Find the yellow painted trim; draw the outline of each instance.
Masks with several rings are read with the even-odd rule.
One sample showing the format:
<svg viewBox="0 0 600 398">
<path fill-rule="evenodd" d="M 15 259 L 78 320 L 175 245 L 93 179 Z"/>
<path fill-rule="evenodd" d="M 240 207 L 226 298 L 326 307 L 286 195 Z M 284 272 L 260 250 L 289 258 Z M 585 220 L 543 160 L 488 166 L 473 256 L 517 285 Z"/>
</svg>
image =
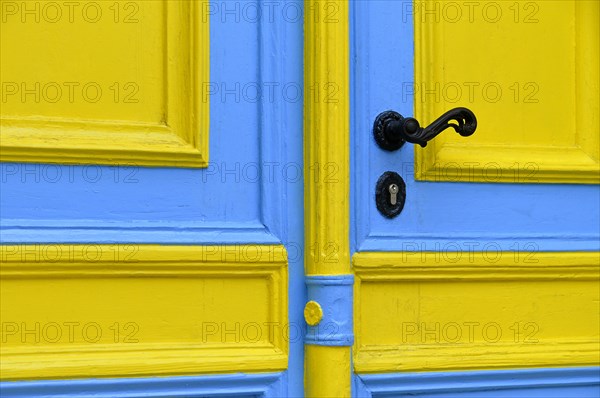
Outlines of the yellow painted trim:
<svg viewBox="0 0 600 398">
<path fill-rule="evenodd" d="M 208 163 L 210 106 L 207 98 L 201 98 L 202 85 L 210 80 L 209 61 L 210 54 L 209 25 L 206 8 L 198 2 L 168 1 L 167 6 L 167 53 L 163 55 L 168 58 L 165 88 L 166 103 L 165 119 L 162 123 L 150 124 L 125 123 L 117 121 L 87 122 L 37 117 L 18 118 L 10 117 L 0 117 L 1 138 L 0 143 L 0 162 L 28 162 L 39 163 L 128 165 L 190 167 L 207 167 Z"/>
<path fill-rule="evenodd" d="M 349 240 L 349 50 L 348 4 L 346 0 L 324 2 L 307 0 L 305 4 L 305 85 L 306 89 L 304 113 L 305 213 L 306 273 L 310 275 L 345 274 L 350 273 Z M 325 10 L 336 10 L 332 21 L 323 16 Z"/>
<path fill-rule="evenodd" d="M 3 329 L 0 373 L 3 380 L 51 378 L 67 378 L 111 376 L 168 375 L 232 372 L 268 372 L 286 370 L 288 363 L 288 339 L 279 330 L 287 325 L 287 253 L 282 245 L 197 246 L 119 245 L 22 245 L 17 246 L 0 246 L 0 277 L 3 309 L 0 316 L 3 327 L 11 323 L 27 322 L 27 329 L 32 330 L 35 323 L 74 321 L 82 325 L 95 322 L 101 325 L 103 340 L 93 343 L 80 341 L 80 329 L 74 329 L 75 342 L 67 341 L 64 333 L 60 342 L 52 341 L 54 330 L 34 344 L 35 336 L 10 335 Z M 208 301 L 203 299 L 204 289 L 223 290 L 229 284 L 248 289 L 261 286 L 260 295 L 244 294 L 245 306 L 270 322 L 271 329 L 265 330 L 260 341 L 253 341 L 254 337 L 234 337 L 202 340 L 202 322 L 214 321 L 218 328 L 221 320 L 252 323 L 254 319 L 244 314 L 225 296 L 211 295 Z M 113 322 L 125 323 L 133 319 L 139 327 L 138 341 L 132 344 L 122 341 L 126 333 L 122 329 L 120 341 L 113 341 Z M 59 305 L 72 296 L 81 301 L 69 301 L 69 306 Z M 232 308 L 224 309 L 217 305 L 228 305 Z M 235 330 L 234 325 L 227 324 L 226 328 Z M 149 309 L 147 300 L 155 304 Z"/>
<path fill-rule="evenodd" d="M 576 118 L 578 122 L 574 129 L 574 141 L 570 147 L 552 145 L 550 139 L 547 145 L 515 145 L 508 142 L 504 145 L 477 145 L 467 139 L 462 139 L 458 142 L 446 143 L 434 140 L 425 148 L 415 147 L 415 176 L 416 180 L 437 181 L 500 182 L 519 183 L 575 183 L 600 184 L 600 164 L 599 73 L 599 44 L 598 1 L 578 1 L 572 3 L 576 10 L 576 22 L 572 22 L 576 29 L 575 64 L 576 88 Z M 442 49 L 448 35 L 444 33 L 444 22 L 440 23 L 436 18 L 423 18 L 423 13 L 415 13 L 415 82 L 436 84 L 455 83 L 446 82 Z M 433 101 L 430 94 L 421 89 L 416 91 L 414 98 L 415 116 L 425 125 L 430 123 L 447 108 L 440 109 L 440 101 Z M 421 10 L 437 9 L 436 0 L 419 0 Z M 543 137 L 552 132 L 541 130 L 526 132 Z M 518 128 L 508 115 L 507 122 L 502 128 Z M 449 102 L 447 107 L 469 105 Z M 465 76 L 465 81 L 471 81 L 474 77 Z M 468 24 L 471 32 L 474 25 Z M 549 48 L 553 48 L 552 44 L 546 44 Z"/>
<path fill-rule="evenodd" d="M 459 260 L 435 253 L 361 252 L 352 256 L 356 279 L 355 290 L 355 331 L 354 364 L 356 372 L 382 372 L 527 367 L 597 365 L 600 361 L 600 339 L 597 320 L 599 312 L 598 297 L 600 290 L 600 252 L 539 252 L 530 260 L 506 251 L 499 259 L 484 253 L 463 253 Z M 389 322 L 374 326 L 363 320 L 363 316 L 378 316 L 378 310 L 385 319 L 401 318 L 405 321 L 426 322 L 430 329 L 435 322 L 443 324 L 449 318 L 458 323 L 475 314 L 485 319 L 519 321 L 523 324 L 534 319 L 539 329 L 537 342 L 524 342 L 522 332 L 519 339 L 513 339 L 514 330 L 504 326 L 502 330 L 508 339 L 496 342 L 474 340 L 453 343 L 446 338 L 428 342 L 424 331 L 420 341 L 404 341 L 400 344 L 390 344 L 398 341 L 401 330 Z M 373 291 L 389 285 L 393 294 L 385 296 L 386 309 L 372 303 L 362 308 L 363 301 L 373 297 L 362 297 L 366 284 L 371 284 Z M 495 298 L 483 297 L 494 285 L 505 297 L 496 297 L 497 313 L 485 305 Z M 564 309 L 558 309 L 555 303 L 575 297 L 582 305 L 564 313 Z M 365 335 L 375 327 L 378 335 L 385 338 L 370 344 L 364 343 Z M 460 300 L 460 306 L 444 300 L 451 288 L 458 292 L 449 296 L 454 300 Z M 570 336 L 551 332 L 558 327 L 566 328 Z M 520 301 L 512 307 L 507 298 Z M 538 294 L 536 287 L 545 290 Z M 414 325 L 409 325 L 413 334 Z"/>
<path fill-rule="evenodd" d="M 304 143 L 305 183 L 305 269 L 307 275 L 338 275 L 350 273 L 349 227 L 349 138 L 349 5 L 347 0 L 322 1 L 305 0 L 305 39 L 304 58 L 305 62 Z M 349 397 L 351 393 L 350 347 L 313 346 L 305 345 L 305 391 L 307 397 Z"/>
<path fill-rule="evenodd" d="M 337 347 L 329 346 L 305 345 L 306 354 L 305 375 L 305 397 L 321 397 L 325 398 L 340 397 L 351 397 L 351 384 L 344 381 L 351 376 L 351 352 L 350 347 Z"/>
</svg>

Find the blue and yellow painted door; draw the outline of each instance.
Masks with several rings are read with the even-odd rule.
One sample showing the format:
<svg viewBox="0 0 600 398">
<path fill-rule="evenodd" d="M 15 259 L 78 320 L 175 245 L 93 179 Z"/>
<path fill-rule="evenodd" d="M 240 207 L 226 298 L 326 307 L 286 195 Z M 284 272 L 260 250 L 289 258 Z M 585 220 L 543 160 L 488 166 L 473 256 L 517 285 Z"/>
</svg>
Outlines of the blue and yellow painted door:
<svg viewBox="0 0 600 398">
<path fill-rule="evenodd" d="M 505 397 L 571 397 L 600 395 L 599 340 L 600 191 L 599 186 L 599 3 L 595 1 L 509 1 L 458 2 L 430 0 L 410 2 L 352 2 L 351 58 L 352 188 L 352 262 L 356 280 L 354 303 L 355 341 L 352 352 L 357 396 Z M 462 137 L 449 128 L 423 147 L 406 144 L 396 151 L 382 150 L 373 139 L 372 126 L 379 113 L 390 110 L 414 117 L 424 126 L 454 107 L 469 107 L 477 117 L 478 127 L 472 136 Z M 374 195 L 379 177 L 387 171 L 397 172 L 406 183 L 406 202 L 401 213 L 390 220 L 377 211 Z"/>
<path fill-rule="evenodd" d="M 302 3 L 293 1 L 267 7 L 258 2 L 159 1 L 1 1 L 2 159 L 2 298 L 2 396 L 266 396 L 301 396 L 303 388 L 303 322 L 304 290 L 302 216 Z"/>
<path fill-rule="evenodd" d="M 452 2 L 448 1 L 170 1 L 1 1 L 1 42 L 1 362 L 2 396 L 39 397 L 382 396 L 489 397 L 493 396 L 599 396 L 599 304 L 600 230 L 598 71 L 599 6 L 597 1 Z M 478 130 L 467 139 L 446 131 L 423 148 L 380 149 L 373 138 L 373 120 L 388 109 L 417 118 L 424 126 L 453 107 L 469 107 L 478 117 Z M 382 173 L 395 171 L 405 182 L 406 202 L 400 214 L 391 219 L 378 212 L 375 187 Z"/>
</svg>

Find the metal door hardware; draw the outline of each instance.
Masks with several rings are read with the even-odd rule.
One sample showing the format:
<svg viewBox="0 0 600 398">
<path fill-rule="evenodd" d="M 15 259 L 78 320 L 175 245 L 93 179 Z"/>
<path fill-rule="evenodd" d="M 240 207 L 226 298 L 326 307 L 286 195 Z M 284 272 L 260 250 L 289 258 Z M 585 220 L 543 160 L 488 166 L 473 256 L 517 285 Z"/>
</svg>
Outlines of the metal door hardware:
<svg viewBox="0 0 600 398">
<path fill-rule="evenodd" d="M 397 204 L 397 195 L 399 191 L 399 188 L 397 184 L 393 183 L 390 186 L 389 184 L 388 190 L 390 194 L 390 204 L 393 206 Z"/>
<path fill-rule="evenodd" d="M 374 123 L 373 132 L 376 141 L 381 148 L 389 151 L 393 151 L 399 149 L 406 142 L 417 144 L 423 147 L 432 139 L 448 128 L 452 127 L 456 132 L 465 137 L 472 135 L 475 131 L 477 127 L 477 121 L 473 112 L 466 108 L 459 107 L 452 109 L 445 113 L 428 126 L 423 129 L 417 120 L 411 117 L 406 118 L 394 111 L 385 111 L 378 115 Z M 457 123 L 450 123 L 453 121 Z"/>
<path fill-rule="evenodd" d="M 404 206 L 406 198 L 406 186 L 404 180 L 396 173 L 391 171 L 387 171 L 378 179 L 376 187 L 376 204 L 377 208 L 382 215 L 388 218 L 393 218 L 400 214 Z"/>
</svg>

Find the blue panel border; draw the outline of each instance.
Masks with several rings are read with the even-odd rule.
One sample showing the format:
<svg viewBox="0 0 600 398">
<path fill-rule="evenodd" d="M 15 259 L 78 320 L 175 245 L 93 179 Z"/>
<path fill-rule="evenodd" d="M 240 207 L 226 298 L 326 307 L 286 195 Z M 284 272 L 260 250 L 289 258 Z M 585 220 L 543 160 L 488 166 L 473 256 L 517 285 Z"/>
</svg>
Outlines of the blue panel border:
<svg viewBox="0 0 600 398">
<path fill-rule="evenodd" d="M 292 19 L 282 10 L 263 0 L 254 0 L 243 6 L 244 14 L 240 14 L 240 3 L 227 9 L 223 3 L 215 2 L 209 11 L 211 44 L 227 45 L 233 57 L 243 68 L 218 51 L 211 51 L 210 83 L 221 86 L 218 93 L 207 92 L 211 97 L 210 161 L 208 168 L 196 169 L 173 167 L 139 167 L 134 164 L 110 165 L 60 165 L 23 163 L 0 163 L 0 201 L 3 207 L 0 219 L 0 244 L 17 244 L 98 243 L 179 244 L 287 244 L 288 223 L 303 225 L 287 218 L 303 218 L 300 210 L 303 185 L 303 63 L 303 18 Z M 302 0 L 289 0 L 282 9 L 302 13 Z M 259 12 L 270 10 L 272 15 L 254 18 L 245 15 L 246 9 Z M 242 94 L 242 87 L 259 89 L 256 99 Z M 217 198 L 245 198 L 225 205 Z M 297 97 L 282 90 L 288 86 L 298 90 Z M 293 236 L 295 246 L 304 242 Z M 122 205 L 107 207 L 106 201 Z M 240 120 L 244 121 L 245 129 L 239 129 Z M 268 89 L 278 90 L 273 95 Z"/>
<path fill-rule="evenodd" d="M 354 396 L 362 397 L 392 396 L 396 397 L 413 396 L 457 396 L 472 393 L 468 396 L 511 396 L 515 397 L 528 396 L 565 397 L 574 395 L 576 389 L 576 396 L 595 397 L 600 397 L 600 367 L 578 367 L 576 368 L 560 368 L 505 370 L 450 372 L 399 373 L 379 374 L 367 374 L 355 375 L 354 384 Z M 516 395 L 517 390 L 521 393 L 528 391 L 527 395 Z M 543 395 L 536 395 L 536 391 L 543 390 Z"/>
<path fill-rule="evenodd" d="M 306 280 L 308 300 L 316 301 L 323 308 L 323 317 L 320 323 L 315 326 L 308 326 L 305 340 L 305 344 L 331 346 L 350 346 L 354 343 L 353 326 L 353 297 L 354 275 L 319 275 L 315 276 L 307 276 Z"/>
<path fill-rule="evenodd" d="M 67 397 L 80 398 L 122 398 L 145 397 L 176 397 L 197 398 L 211 396 L 234 396 L 247 395 L 268 398 L 287 396 L 285 379 L 286 373 L 236 374 L 200 376 L 106 379 L 56 380 L 13 382 L 0 382 L 0 395 L 4 398 L 36 397 L 51 398 Z"/>
<path fill-rule="evenodd" d="M 407 145 L 395 152 L 384 151 L 375 144 L 371 133 L 373 121 L 380 112 L 392 109 L 406 116 L 414 115 L 414 83 L 418 86 L 424 82 L 414 82 L 414 30 L 412 2 L 372 0 L 350 2 L 350 61 L 351 203 L 351 253 L 366 251 L 410 251 L 417 247 L 420 252 L 460 252 L 466 255 L 470 251 L 519 252 L 525 254 L 548 251 L 599 251 L 600 234 L 598 230 L 600 187 L 596 184 L 543 184 L 446 182 L 416 181 L 414 177 L 414 145 Z M 389 170 L 396 171 L 405 179 L 407 186 L 407 198 L 403 213 L 393 220 L 387 219 L 377 212 L 373 198 L 376 181 L 382 173 Z M 470 106 L 466 100 L 455 106 Z"/>
</svg>

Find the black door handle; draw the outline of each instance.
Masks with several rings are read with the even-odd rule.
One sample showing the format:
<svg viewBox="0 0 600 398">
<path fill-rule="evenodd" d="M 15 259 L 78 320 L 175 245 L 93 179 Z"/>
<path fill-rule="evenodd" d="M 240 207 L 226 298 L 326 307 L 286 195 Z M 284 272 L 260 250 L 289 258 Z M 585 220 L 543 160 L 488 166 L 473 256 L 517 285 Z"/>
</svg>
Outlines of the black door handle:
<svg viewBox="0 0 600 398">
<path fill-rule="evenodd" d="M 452 127 L 456 132 L 465 137 L 472 135 L 475 131 L 477 127 L 477 121 L 475 116 L 471 110 L 461 107 L 449 110 L 425 128 L 422 128 L 417 120 L 411 117 L 406 118 L 394 111 L 386 111 L 379 114 L 374 122 L 373 133 L 376 141 L 381 148 L 390 151 L 397 150 L 406 142 L 417 144 L 423 147 L 432 139 L 448 128 Z M 457 123 L 450 123 L 453 121 Z"/>
</svg>

